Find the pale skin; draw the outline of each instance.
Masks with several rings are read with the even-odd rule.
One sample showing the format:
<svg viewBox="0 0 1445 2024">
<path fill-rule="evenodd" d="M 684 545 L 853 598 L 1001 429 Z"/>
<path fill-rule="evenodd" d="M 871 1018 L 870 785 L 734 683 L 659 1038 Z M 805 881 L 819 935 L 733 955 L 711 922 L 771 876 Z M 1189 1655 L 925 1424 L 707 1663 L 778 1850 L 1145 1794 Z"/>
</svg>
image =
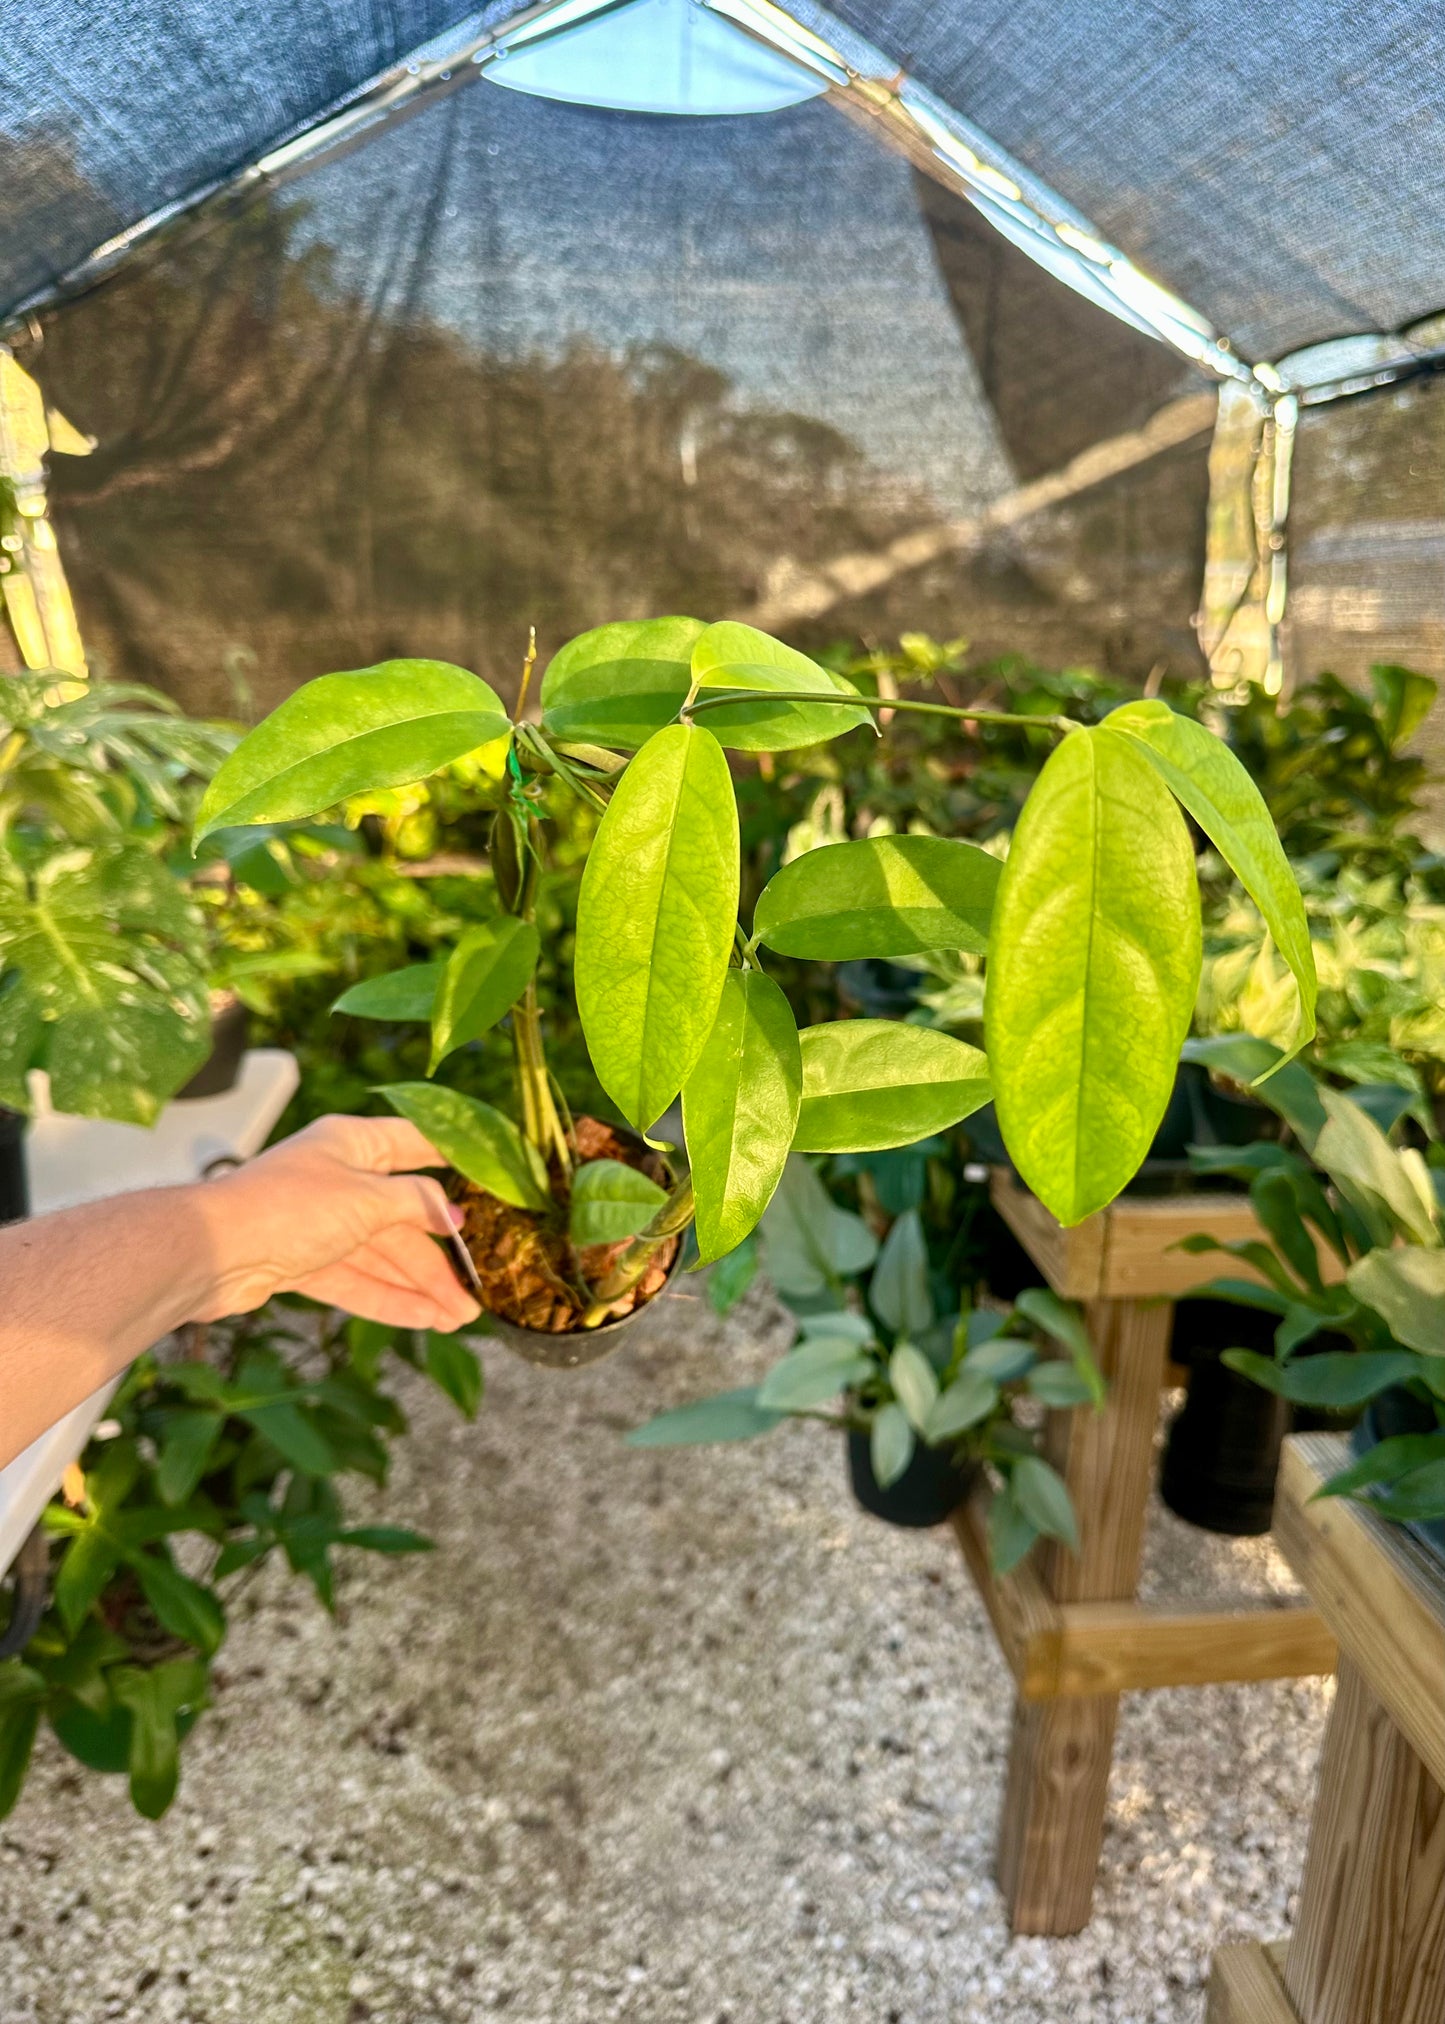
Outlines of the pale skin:
<svg viewBox="0 0 1445 2024">
<path fill-rule="evenodd" d="M 181 1324 L 252 1311 L 279 1292 L 294 1291 L 362 1317 L 393 1326 L 451 1332 L 478 1319 L 478 1305 L 460 1286 L 438 1236 L 448 1235 L 461 1220 L 437 1181 L 416 1170 L 445 1164 L 415 1127 L 401 1119 L 323 1118 L 230 1174 L 203 1183 L 127 1194 L 0 1228 L 0 1468 L 67 1412 L 120 1373 L 137 1355 Z"/>
</svg>

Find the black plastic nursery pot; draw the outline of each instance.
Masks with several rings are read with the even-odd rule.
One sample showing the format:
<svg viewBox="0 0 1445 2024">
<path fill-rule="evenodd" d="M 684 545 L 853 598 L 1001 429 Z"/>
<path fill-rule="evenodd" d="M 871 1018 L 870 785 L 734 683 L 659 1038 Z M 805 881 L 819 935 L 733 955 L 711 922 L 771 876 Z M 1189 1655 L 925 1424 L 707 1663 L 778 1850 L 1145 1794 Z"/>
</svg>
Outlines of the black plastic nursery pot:
<svg viewBox="0 0 1445 2024">
<path fill-rule="evenodd" d="M 21 1219 L 29 1215 L 28 1184 L 24 1142 L 27 1120 L 22 1113 L 0 1108 L 0 1224 Z"/>
<path fill-rule="evenodd" d="M 959 1465 L 947 1451 L 918 1444 L 905 1473 L 885 1489 L 879 1485 L 872 1468 L 870 1436 L 865 1432 L 849 1432 L 847 1449 L 849 1473 L 853 1493 L 862 1509 L 892 1525 L 909 1529 L 930 1528 L 946 1521 L 969 1493 L 977 1469 L 975 1464 Z"/>
<path fill-rule="evenodd" d="M 248 1041 L 249 1015 L 245 1006 L 231 993 L 212 995 L 212 1052 L 192 1077 L 176 1094 L 175 1100 L 187 1100 L 224 1094 L 235 1087 Z"/>
<path fill-rule="evenodd" d="M 648 1318 L 667 1297 L 684 1266 L 685 1244 L 681 1241 L 662 1287 L 656 1294 L 624 1316 L 593 1328 L 557 1333 L 534 1330 L 489 1312 L 484 1313 L 489 1332 L 522 1359 L 536 1366 L 554 1369 L 577 1369 L 598 1362 L 621 1347 L 624 1334 Z"/>
</svg>

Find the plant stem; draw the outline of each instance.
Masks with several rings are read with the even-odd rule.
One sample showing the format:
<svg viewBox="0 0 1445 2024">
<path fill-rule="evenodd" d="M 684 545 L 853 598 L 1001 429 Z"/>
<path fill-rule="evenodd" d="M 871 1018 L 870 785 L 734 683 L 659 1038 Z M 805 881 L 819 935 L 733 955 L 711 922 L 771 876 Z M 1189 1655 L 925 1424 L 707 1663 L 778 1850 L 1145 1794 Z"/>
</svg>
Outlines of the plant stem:
<svg viewBox="0 0 1445 2024">
<path fill-rule="evenodd" d="M 676 1183 L 667 1199 L 644 1230 L 627 1244 L 604 1279 L 594 1289 L 594 1303 L 583 1317 L 583 1327 L 595 1327 L 606 1319 L 611 1308 L 631 1291 L 645 1274 L 659 1246 L 670 1237 L 681 1233 L 693 1219 L 695 1197 L 690 1173 Z"/>
<path fill-rule="evenodd" d="M 571 1150 L 554 1101 L 544 1050 L 535 980 L 531 980 L 512 1012 L 512 1031 L 521 1091 L 524 1132 L 546 1161 L 555 1156 L 565 1177 L 570 1180 L 573 1166 Z"/>
<path fill-rule="evenodd" d="M 523 718 L 532 671 L 537 655 L 536 628 L 533 624 L 529 629 L 529 642 L 524 660 L 515 715 L 517 722 Z"/>
<path fill-rule="evenodd" d="M 1061 715 L 1032 715 L 950 705 L 903 698 L 877 698 L 811 691 L 720 690 L 693 697 L 681 707 L 679 714 L 685 721 L 700 711 L 746 701 L 760 701 L 833 705 L 839 707 L 939 715 L 981 724 L 1016 726 L 1034 729 L 1046 728 L 1064 732 L 1080 728 L 1073 720 Z"/>
</svg>

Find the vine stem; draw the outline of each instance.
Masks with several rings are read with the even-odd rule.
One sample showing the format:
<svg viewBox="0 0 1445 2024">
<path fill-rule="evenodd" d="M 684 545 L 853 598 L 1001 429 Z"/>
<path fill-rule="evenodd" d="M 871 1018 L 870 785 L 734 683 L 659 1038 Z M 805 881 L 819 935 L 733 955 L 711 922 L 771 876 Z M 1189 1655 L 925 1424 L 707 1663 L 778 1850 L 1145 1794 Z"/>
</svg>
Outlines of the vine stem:
<svg viewBox="0 0 1445 2024">
<path fill-rule="evenodd" d="M 694 1199 L 692 1179 L 689 1173 L 677 1182 L 646 1228 L 625 1247 L 606 1276 L 593 1290 L 594 1303 L 583 1317 L 583 1328 L 594 1327 L 607 1318 L 610 1309 L 630 1292 L 644 1275 L 657 1249 L 668 1237 L 681 1234 L 694 1217 Z"/>
<path fill-rule="evenodd" d="M 1080 728 L 1073 720 L 1061 715 L 1034 715 L 981 709 L 902 698 L 873 698 L 815 691 L 719 690 L 691 697 L 679 710 L 680 719 L 687 721 L 700 711 L 746 701 L 819 704 L 879 711 L 940 715 L 976 723 L 1070 732 Z"/>
</svg>

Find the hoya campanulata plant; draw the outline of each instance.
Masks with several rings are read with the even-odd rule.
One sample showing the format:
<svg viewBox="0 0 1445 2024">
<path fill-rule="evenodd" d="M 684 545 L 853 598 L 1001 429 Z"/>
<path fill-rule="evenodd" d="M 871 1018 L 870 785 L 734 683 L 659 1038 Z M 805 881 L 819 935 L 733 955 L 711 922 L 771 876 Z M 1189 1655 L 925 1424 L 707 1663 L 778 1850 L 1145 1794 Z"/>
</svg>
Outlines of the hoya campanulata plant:
<svg viewBox="0 0 1445 2024">
<path fill-rule="evenodd" d="M 1136 1172 L 1165 1110 L 1194 1004 L 1201 963 L 1200 901 L 1186 810 L 1250 892 L 1297 984 L 1296 1049 L 1313 1034 L 1316 981 L 1302 899 L 1258 789 L 1221 739 L 1156 699 L 1126 703 L 1095 725 L 904 698 L 885 708 L 1052 731 L 1059 741 L 1028 796 L 1006 862 L 957 838 L 902 835 L 833 844 L 784 866 L 763 890 L 750 921 L 739 920 L 739 822 L 728 756 L 792 750 L 875 725 L 879 702 L 797 651 L 744 624 L 670 617 L 604 625 L 567 643 L 546 667 L 538 724 L 508 713 L 486 682 L 448 663 L 404 659 L 308 682 L 247 736 L 213 780 L 196 831 L 309 818 L 355 794 L 412 783 L 476 748 L 505 741 L 505 790 L 491 833 L 495 917 L 464 932 L 446 962 L 395 973 L 347 993 L 343 1010 L 431 1021 L 433 1075 L 452 1050 L 509 1021 L 519 1092 L 512 1117 L 429 1080 L 383 1091 L 478 1189 L 572 1243 L 560 1280 L 572 1327 L 595 1327 L 621 1310 L 658 1254 L 693 1218 L 704 1264 L 731 1252 L 757 1225 L 792 1153 L 866 1152 L 909 1143 L 955 1124 L 993 1098 L 1005 1143 L 1024 1181 L 1065 1225 L 1103 1208 Z M 538 879 L 545 859 L 549 779 L 601 812 L 579 891 L 574 972 L 577 1009 L 598 1079 L 624 1119 L 644 1134 L 680 1095 L 687 1171 L 667 1184 L 611 1158 L 588 1158 L 547 1065 L 536 993 Z M 831 962 L 942 951 L 986 956 L 985 1052 L 921 1026 L 859 1018 L 799 1028 L 768 967 L 770 954 Z"/>
</svg>

